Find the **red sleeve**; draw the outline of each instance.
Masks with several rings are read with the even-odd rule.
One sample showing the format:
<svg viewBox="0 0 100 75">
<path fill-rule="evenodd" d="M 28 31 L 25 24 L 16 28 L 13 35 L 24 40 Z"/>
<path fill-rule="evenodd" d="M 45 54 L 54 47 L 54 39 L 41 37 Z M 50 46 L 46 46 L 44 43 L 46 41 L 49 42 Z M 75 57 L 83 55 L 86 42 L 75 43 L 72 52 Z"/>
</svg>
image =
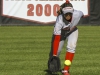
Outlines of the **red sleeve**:
<svg viewBox="0 0 100 75">
<path fill-rule="evenodd" d="M 55 35 L 53 43 L 53 55 L 57 55 L 57 53 L 58 49 L 61 36 L 62 35 Z"/>
</svg>

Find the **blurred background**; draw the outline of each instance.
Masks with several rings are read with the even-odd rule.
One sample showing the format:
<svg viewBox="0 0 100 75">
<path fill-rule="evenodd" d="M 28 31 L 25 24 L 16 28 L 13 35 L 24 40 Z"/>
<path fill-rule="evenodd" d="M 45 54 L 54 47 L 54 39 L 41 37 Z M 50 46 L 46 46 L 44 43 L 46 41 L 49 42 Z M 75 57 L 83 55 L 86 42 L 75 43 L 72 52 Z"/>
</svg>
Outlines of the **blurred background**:
<svg viewBox="0 0 100 75">
<path fill-rule="evenodd" d="M 25 0 L 17 0 L 19 1 L 13 0 L 0 0 L 0 25 L 54 25 L 56 19 L 55 19 L 57 14 L 56 13 L 56 12 L 59 8 L 58 4 L 59 6 L 60 5 L 66 1 L 64 0 L 60 1 L 59 0 L 57 5 L 57 1 L 48 1 L 50 0 L 46 1 L 36 0 L 35 1 L 29 0 L 31 1 Z M 87 12 L 85 13 L 86 15 L 86 17 L 82 19 L 81 20 L 79 23 L 81 25 L 100 25 L 100 10 L 99 6 L 100 4 L 100 0 L 69 0 L 73 5 L 75 7 L 78 9 L 83 10 L 83 12 Z M 77 8 L 78 7 L 80 8 Z M 48 10 L 49 9 L 51 10 Z"/>
</svg>

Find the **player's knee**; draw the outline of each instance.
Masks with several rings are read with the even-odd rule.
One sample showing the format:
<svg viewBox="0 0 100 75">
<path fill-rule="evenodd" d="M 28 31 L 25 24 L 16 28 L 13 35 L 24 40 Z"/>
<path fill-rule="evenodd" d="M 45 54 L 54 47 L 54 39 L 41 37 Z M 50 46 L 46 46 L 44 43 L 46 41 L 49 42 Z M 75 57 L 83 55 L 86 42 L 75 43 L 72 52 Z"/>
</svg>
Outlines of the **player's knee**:
<svg viewBox="0 0 100 75">
<path fill-rule="evenodd" d="M 75 53 L 75 48 L 77 47 L 73 46 L 74 47 L 67 46 L 67 52 Z"/>
<path fill-rule="evenodd" d="M 75 53 L 75 49 L 67 49 L 67 52 L 74 53 Z"/>
<path fill-rule="evenodd" d="M 76 47 L 77 46 L 67 46 L 67 51 L 73 53 L 75 53 Z"/>
</svg>

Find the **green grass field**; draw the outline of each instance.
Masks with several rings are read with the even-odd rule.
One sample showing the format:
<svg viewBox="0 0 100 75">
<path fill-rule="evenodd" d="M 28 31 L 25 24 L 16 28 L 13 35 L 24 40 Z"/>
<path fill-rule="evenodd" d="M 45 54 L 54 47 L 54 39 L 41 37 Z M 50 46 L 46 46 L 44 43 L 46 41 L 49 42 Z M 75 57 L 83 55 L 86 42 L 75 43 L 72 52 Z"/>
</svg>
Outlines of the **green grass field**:
<svg viewBox="0 0 100 75">
<path fill-rule="evenodd" d="M 44 70 L 47 70 L 47 62 L 50 49 L 51 39 L 53 30 L 53 26 L 1 26 L 0 29 L 0 75 L 50 75 Z M 71 66 L 70 71 L 71 75 L 99 75 L 100 73 L 100 26 L 78 26 L 79 32 L 79 36 L 76 51 L 75 57 Z M 66 48 L 66 42 L 61 53 L 61 57 L 60 55 L 62 67 L 63 69 L 63 64 L 65 56 Z M 58 74 L 61 75 L 61 73 Z"/>
</svg>

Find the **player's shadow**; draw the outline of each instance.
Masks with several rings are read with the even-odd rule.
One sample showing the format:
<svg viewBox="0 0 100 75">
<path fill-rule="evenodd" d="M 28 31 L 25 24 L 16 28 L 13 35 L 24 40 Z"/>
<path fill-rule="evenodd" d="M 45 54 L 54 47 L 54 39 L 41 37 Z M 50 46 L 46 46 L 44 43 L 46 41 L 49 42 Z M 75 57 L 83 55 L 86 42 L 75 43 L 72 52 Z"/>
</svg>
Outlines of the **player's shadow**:
<svg viewBox="0 0 100 75">
<path fill-rule="evenodd" d="M 43 70 L 47 73 L 44 75 L 60 75 L 58 74 L 53 74 L 48 70 Z"/>
</svg>

